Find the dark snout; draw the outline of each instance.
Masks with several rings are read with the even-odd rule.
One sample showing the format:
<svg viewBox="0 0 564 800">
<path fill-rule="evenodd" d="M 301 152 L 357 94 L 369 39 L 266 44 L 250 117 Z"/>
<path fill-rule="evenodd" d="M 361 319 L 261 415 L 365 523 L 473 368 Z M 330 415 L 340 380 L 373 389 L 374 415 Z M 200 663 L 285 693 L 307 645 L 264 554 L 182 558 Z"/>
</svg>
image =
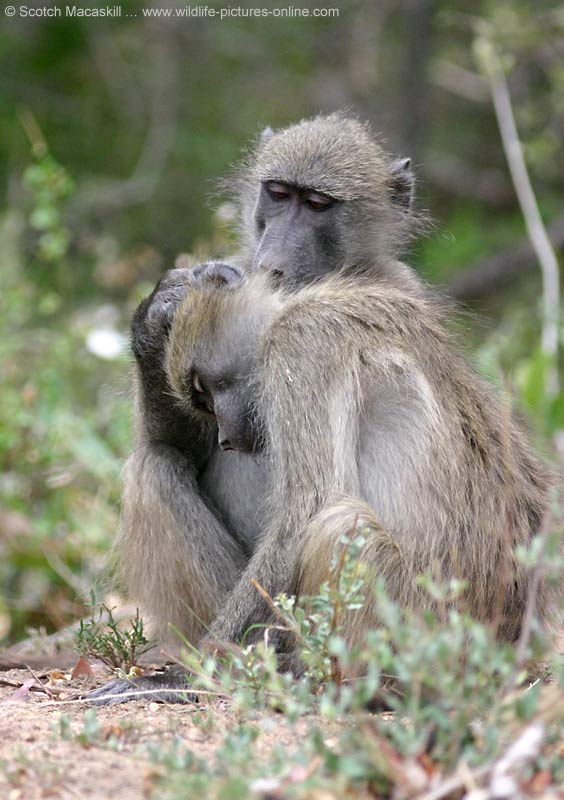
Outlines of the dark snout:
<svg viewBox="0 0 564 800">
<path fill-rule="evenodd" d="M 245 453 L 254 453 L 259 451 L 262 447 L 260 438 L 254 434 L 250 426 L 246 427 L 245 429 L 224 427 L 222 426 L 218 428 L 218 443 L 222 450 L 227 451 L 237 451 Z"/>
<path fill-rule="evenodd" d="M 272 220 L 264 232 L 258 245 L 253 263 L 255 269 L 271 274 L 274 278 L 285 283 L 294 281 L 296 277 L 310 271 L 310 262 L 315 261 L 315 243 L 310 231 L 305 231 L 297 224 L 291 225 L 284 222 L 279 222 Z"/>
<path fill-rule="evenodd" d="M 269 253 L 268 249 L 266 252 L 257 253 L 257 256 L 254 262 L 254 268 L 262 272 L 269 273 L 273 278 L 281 281 L 285 281 L 289 274 L 289 265 L 285 258 L 280 258 L 280 253 L 273 250 Z"/>
<path fill-rule="evenodd" d="M 246 405 L 237 403 L 232 396 L 227 403 L 216 402 L 215 410 L 218 427 L 218 444 L 224 451 L 233 450 L 248 453 L 257 452 L 261 447 L 261 439 L 256 425 L 253 421 Z"/>
</svg>

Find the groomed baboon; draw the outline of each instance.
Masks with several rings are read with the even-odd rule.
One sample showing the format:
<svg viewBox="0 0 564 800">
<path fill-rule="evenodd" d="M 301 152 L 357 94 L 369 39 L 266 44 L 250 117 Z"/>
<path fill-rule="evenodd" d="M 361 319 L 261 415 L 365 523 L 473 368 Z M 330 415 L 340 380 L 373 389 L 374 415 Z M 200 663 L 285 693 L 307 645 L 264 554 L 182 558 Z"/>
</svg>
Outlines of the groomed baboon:
<svg viewBox="0 0 564 800">
<path fill-rule="evenodd" d="M 126 468 L 122 530 L 119 541 L 121 569 L 131 596 L 149 610 L 164 633 L 170 622 L 194 643 L 204 637 L 237 641 L 253 623 L 268 622 L 270 612 L 249 581 L 253 576 L 273 595 L 280 591 L 312 591 L 326 573 L 333 545 L 358 515 L 372 530 L 366 556 L 386 576 L 391 593 L 403 602 L 415 605 L 421 600 L 412 578 L 432 566 L 433 575 L 463 575 L 472 587 L 466 597 L 469 609 L 482 619 L 493 617 L 501 563 L 515 581 L 503 585 L 501 635 L 515 638 L 528 582 L 509 551 L 536 531 L 545 503 L 546 475 L 501 405 L 457 356 L 442 325 L 440 313 L 412 272 L 395 258 L 409 228 L 412 183 L 408 161 L 392 162 L 360 123 L 334 116 L 307 121 L 264 138 L 238 178 L 244 249 L 238 263 L 246 273 L 263 268 L 279 281 L 278 291 L 253 279 L 244 284 L 229 265 L 207 265 L 169 273 L 135 314 L 131 337 L 137 364 L 137 444 Z M 215 412 L 206 416 L 172 396 L 184 392 L 200 394 L 200 411 L 231 408 L 229 435 L 221 435 L 224 448 L 253 442 L 254 453 L 225 450 L 220 446 Z M 198 363 L 217 367 L 214 387 L 197 371 L 177 382 L 178 373 L 199 353 L 209 353 Z M 241 391 L 230 406 L 233 377 L 242 378 Z M 364 629 L 371 619 L 368 608 L 355 630 Z M 202 292 L 209 281 L 229 286 Z M 255 448 L 257 435 L 264 439 L 265 449 Z M 105 690 L 127 690 L 126 683 Z"/>
<path fill-rule="evenodd" d="M 296 292 L 272 291 L 264 279 L 251 277 L 229 291 L 202 289 L 188 294 L 176 316 L 171 332 L 167 362 L 171 389 L 193 414 L 204 404 L 221 429 L 256 431 L 266 448 L 271 482 L 265 497 L 256 499 L 268 509 L 268 523 L 237 585 L 210 628 L 209 637 L 237 642 L 253 623 L 269 621 L 268 608 L 250 581 L 255 578 L 269 593 L 313 593 L 328 576 L 334 548 L 359 516 L 371 529 L 363 556 L 377 574 L 384 575 L 389 593 L 404 605 L 432 604 L 414 579 L 424 572 L 443 580 L 457 576 L 469 581 L 463 605 L 476 619 L 498 621 L 501 638 L 516 639 L 528 593 L 528 574 L 512 556 L 516 545 L 525 544 L 538 531 L 546 505 L 547 473 L 526 442 L 525 437 L 493 390 L 472 372 L 452 342 L 439 307 L 428 297 L 416 297 L 388 283 L 336 275 Z M 355 641 L 371 622 L 369 602 L 364 612 L 354 617 L 347 633 Z M 250 452 L 256 443 L 252 434 L 240 438 L 241 447 Z M 545 599 L 541 592 L 539 611 L 545 613 Z"/>
</svg>

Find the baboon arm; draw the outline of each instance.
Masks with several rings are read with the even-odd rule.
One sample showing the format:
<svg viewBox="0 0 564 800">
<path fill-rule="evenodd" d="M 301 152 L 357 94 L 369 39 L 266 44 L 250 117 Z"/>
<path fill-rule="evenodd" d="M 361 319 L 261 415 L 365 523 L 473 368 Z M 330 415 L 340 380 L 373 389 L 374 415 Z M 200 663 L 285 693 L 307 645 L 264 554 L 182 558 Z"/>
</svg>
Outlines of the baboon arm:
<svg viewBox="0 0 564 800">
<path fill-rule="evenodd" d="M 270 467 L 274 480 L 271 490 L 271 522 L 260 544 L 219 616 L 210 629 L 210 636 L 218 639 L 239 640 L 251 625 L 273 622 L 273 611 L 252 583 L 254 579 L 272 598 L 281 592 L 295 593 L 300 566 L 300 546 L 312 520 L 337 495 L 360 496 L 359 425 L 366 412 L 363 397 L 367 383 L 379 382 L 378 372 L 387 368 L 374 357 L 370 363 L 363 359 L 362 351 L 377 352 L 377 337 L 382 329 L 381 311 L 361 293 L 351 294 L 344 304 L 342 295 L 324 291 L 320 285 L 313 290 L 307 290 L 292 303 L 269 329 L 264 344 L 264 360 L 261 377 L 262 395 L 259 401 L 261 416 L 265 421 L 271 461 Z"/>
<path fill-rule="evenodd" d="M 272 446 L 272 516 L 271 523 L 226 605 L 210 629 L 210 638 L 238 641 L 253 624 L 271 623 L 275 618 L 271 607 L 254 585 L 255 580 L 272 598 L 282 592 L 295 593 L 298 581 L 300 542 L 309 522 L 330 497 L 337 493 L 356 493 L 359 483 L 357 459 L 358 394 L 355 358 L 350 355 L 349 342 L 343 341 L 343 351 L 328 365 L 324 330 L 316 332 L 313 324 L 311 338 L 301 339 L 299 328 L 295 336 L 282 336 L 270 345 L 264 383 L 265 417 Z"/>
<path fill-rule="evenodd" d="M 236 583 L 246 562 L 244 551 L 202 495 L 190 461 L 175 448 L 162 444 L 150 443 L 137 447 L 125 467 L 122 524 L 117 545 L 122 576 L 129 594 L 147 610 L 158 624 L 162 635 L 171 624 L 192 642 L 198 641 L 223 604 L 226 595 Z"/>
<path fill-rule="evenodd" d="M 213 428 L 209 425 L 203 425 L 201 421 L 181 408 L 173 395 L 167 374 L 166 359 L 170 328 L 179 304 L 185 296 L 193 279 L 194 271 L 189 269 L 175 269 L 166 273 L 149 296 L 142 301 L 134 313 L 131 325 L 131 345 L 135 360 L 134 378 L 136 437 L 137 442 L 151 442 L 168 444 L 189 455 L 192 464 L 198 469 L 204 468 L 213 447 Z"/>
<path fill-rule="evenodd" d="M 198 472 L 204 468 L 212 452 L 214 431 L 210 425 L 205 425 L 193 415 L 180 408 L 172 393 L 167 377 L 162 366 L 149 362 L 142 365 L 137 364 L 134 377 L 135 431 L 137 443 L 166 444 L 187 455 Z"/>
<path fill-rule="evenodd" d="M 248 640 L 245 635 L 253 625 L 265 625 L 273 623 L 277 618 L 270 605 L 253 583 L 254 582 L 272 598 L 283 592 L 290 594 L 294 592 L 297 584 L 298 568 L 298 552 L 293 539 L 284 535 L 285 531 L 271 534 L 262 541 L 248 564 L 236 586 L 227 599 L 226 605 L 210 627 L 207 638 L 212 640 L 237 642 L 242 640 L 251 641 L 260 635 L 260 629 L 250 631 Z"/>
<path fill-rule="evenodd" d="M 358 343 L 358 324 L 340 312 L 337 303 L 311 301 L 298 304 L 273 325 L 265 345 L 265 366 L 263 380 L 262 412 L 271 444 L 272 474 L 276 476 L 276 485 L 273 489 L 274 497 L 275 528 L 280 530 L 285 526 L 292 531 L 291 538 L 298 535 L 308 521 L 324 504 L 329 496 L 337 494 L 359 495 L 358 449 L 359 421 L 362 414 L 360 349 Z"/>
</svg>

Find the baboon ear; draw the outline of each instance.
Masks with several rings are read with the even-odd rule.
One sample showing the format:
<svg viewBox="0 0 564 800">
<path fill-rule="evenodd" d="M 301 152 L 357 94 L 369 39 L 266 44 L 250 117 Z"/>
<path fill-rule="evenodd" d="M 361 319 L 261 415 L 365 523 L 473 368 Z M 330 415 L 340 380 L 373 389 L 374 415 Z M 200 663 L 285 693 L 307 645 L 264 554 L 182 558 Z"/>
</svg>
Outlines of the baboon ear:
<svg viewBox="0 0 564 800">
<path fill-rule="evenodd" d="M 413 172 L 411 168 L 411 158 L 402 158 L 393 162 L 390 169 L 387 183 L 390 193 L 390 197 L 393 204 L 397 205 L 406 210 L 411 209 L 413 201 L 415 180 Z"/>
<path fill-rule="evenodd" d="M 260 144 L 263 145 L 265 144 L 273 137 L 274 133 L 273 129 L 269 126 L 264 128 L 260 135 Z"/>
</svg>

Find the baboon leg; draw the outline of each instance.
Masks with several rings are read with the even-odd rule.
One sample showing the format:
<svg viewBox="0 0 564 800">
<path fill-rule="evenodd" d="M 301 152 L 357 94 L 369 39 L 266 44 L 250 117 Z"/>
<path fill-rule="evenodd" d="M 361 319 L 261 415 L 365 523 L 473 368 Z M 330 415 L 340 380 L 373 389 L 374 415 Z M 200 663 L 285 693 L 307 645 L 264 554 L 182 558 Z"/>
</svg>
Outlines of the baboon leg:
<svg viewBox="0 0 564 800">
<path fill-rule="evenodd" d="M 359 555 L 359 561 L 367 567 L 365 582 L 365 600 L 362 608 L 350 612 L 343 626 L 345 639 L 351 647 L 361 644 L 367 629 L 377 627 L 378 622 L 372 590 L 373 579 L 377 576 L 383 577 L 389 595 L 403 606 L 414 606 L 422 603 L 422 591 L 416 584 L 413 568 L 398 543 L 380 524 L 374 511 L 360 499 L 344 497 L 327 504 L 309 523 L 304 533 L 300 562 L 298 595 L 315 595 L 324 581 L 335 579 L 335 556 L 343 547 L 343 537 L 354 538 L 355 533 L 363 534 L 366 541 Z M 353 668 L 349 677 L 356 675 Z"/>
<path fill-rule="evenodd" d="M 236 583 L 247 560 L 242 548 L 205 502 L 188 460 L 176 449 L 167 445 L 153 443 L 143 445 L 135 450 L 126 464 L 121 531 L 117 544 L 121 574 L 130 597 L 151 611 L 161 635 L 165 634 L 170 624 L 191 642 L 197 643 L 219 611 L 226 597 Z"/>
</svg>

